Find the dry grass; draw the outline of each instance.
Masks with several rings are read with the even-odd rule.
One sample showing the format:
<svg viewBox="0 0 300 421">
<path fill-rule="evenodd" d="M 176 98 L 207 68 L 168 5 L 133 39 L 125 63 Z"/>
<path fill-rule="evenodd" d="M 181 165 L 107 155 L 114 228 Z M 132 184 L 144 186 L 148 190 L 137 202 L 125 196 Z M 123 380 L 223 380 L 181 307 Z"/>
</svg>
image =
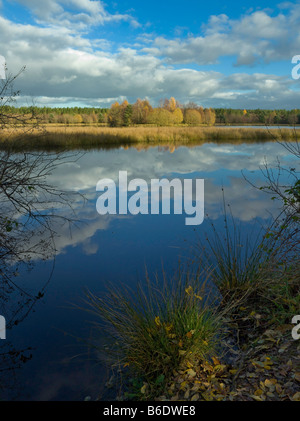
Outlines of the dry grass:
<svg viewBox="0 0 300 421">
<path fill-rule="evenodd" d="M 208 141 L 215 142 L 233 141 L 237 143 L 270 141 L 277 139 L 292 140 L 296 137 L 294 130 L 288 129 L 242 128 L 198 127 L 182 127 L 178 126 L 170 127 L 157 127 L 145 126 L 114 128 L 99 126 L 56 126 L 50 125 L 41 130 L 31 130 L 24 134 L 24 128 L 9 130 L 11 129 L 2 129 L 0 133 L 0 146 L 4 147 L 9 144 L 18 147 L 23 147 L 36 148 L 40 147 L 49 148 L 73 148 L 80 147 L 85 148 L 120 144 L 125 145 L 141 143 L 140 144 L 201 144 Z"/>
</svg>

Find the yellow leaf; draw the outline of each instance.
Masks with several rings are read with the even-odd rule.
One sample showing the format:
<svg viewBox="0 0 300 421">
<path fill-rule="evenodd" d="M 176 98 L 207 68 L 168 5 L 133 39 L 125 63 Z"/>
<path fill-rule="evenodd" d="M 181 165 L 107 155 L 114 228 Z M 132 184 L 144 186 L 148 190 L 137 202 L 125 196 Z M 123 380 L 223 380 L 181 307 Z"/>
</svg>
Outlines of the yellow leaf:
<svg viewBox="0 0 300 421">
<path fill-rule="evenodd" d="M 166 324 L 165 327 L 166 332 L 170 332 L 172 330 L 173 326 L 172 324 Z"/>
<path fill-rule="evenodd" d="M 161 325 L 161 324 L 159 316 L 158 316 L 156 317 L 155 318 L 155 323 L 159 328 Z"/>
<path fill-rule="evenodd" d="M 181 383 L 180 388 L 180 389 L 184 389 L 187 384 L 187 381 L 185 381 Z"/>
<path fill-rule="evenodd" d="M 293 401 L 300 401 L 300 392 L 298 392 L 294 394 L 292 398 Z"/>
<path fill-rule="evenodd" d="M 190 295 L 193 295 L 193 289 L 190 285 L 189 287 L 185 289 L 185 291 L 188 295 L 192 296 Z"/>
<path fill-rule="evenodd" d="M 277 382 L 277 380 L 275 379 L 266 379 L 264 383 L 265 386 L 269 388 L 270 388 L 276 384 Z"/>
<path fill-rule="evenodd" d="M 264 392 L 260 389 L 257 389 L 254 393 L 255 396 L 261 396 L 263 393 Z"/>
<path fill-rule="evenodd" d="M 147 386 L 148 385 L 144 384 L 141 389 L 141 393 L 144 394 L 145 394 Z"/>
<path fill-rule="evenodd" d="M 192 396 L 191 401 L 198 401 L 200 396 L 199 395 L 197 392 L 194 396 L 193 394 L 193 398 Z"/>
<path fill-rule="evenodd" d="M 217 358 L 213 357 L 212 358 L 214 365 L 220 365 L 221 364 L 219 360 Z"/>
<path fill-rule="evenodd" d="M 215 364 L 214 370 L 220 373 L 220 372 L 224 372 L 226 369 L 226 365 L 222 364 L 217 364 L 216 366 Z"/>
<path fill-rule="evenodd" d="M 183 343 L 181 339 L 178 344 L 178 345 L 181 349 L 183 347 Z"/>
<path fill-rule="evenodd" d="M 192 369 L 188 369 L 187 372 L 188 376 L 193 378 L 194 377 L 196 376 L 196 372 Z"/>
</svg>

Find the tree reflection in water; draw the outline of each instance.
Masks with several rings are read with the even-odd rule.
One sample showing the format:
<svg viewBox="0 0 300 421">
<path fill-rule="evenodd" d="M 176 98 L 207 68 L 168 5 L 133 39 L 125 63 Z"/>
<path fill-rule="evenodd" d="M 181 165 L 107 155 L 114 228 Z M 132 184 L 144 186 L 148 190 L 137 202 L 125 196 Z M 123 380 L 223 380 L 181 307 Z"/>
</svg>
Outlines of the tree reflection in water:
<svg viewBox="0 0 300 421">
<path fill-rule="evenodd" d="M 78 193 L 59 190 L 47 182 L 51 173 L 55 172 L 58 167 L 79 158 L 76 153 L 64 153 L 28 152 L 16 153 L 10 148 L 0 151 L 0 201 L 1 205 L 0 224 L 0 315 L 5 316 L 7 332 L 24 320 L 34 307 L 37 301 L 43 297 L 46 288 L 51 278 L 51 274 L 36 287 L 32 285 L 23 285 L 19 271 L 25 267 L 30 269 L 34 266 L 34 262 L 43 259 L 53 259 L 53 269 L 55 260 L 55 238 L 58 234 L 59 227 L 65 224 L 72 224 L 75 220 L 75 214 L 72 208 L 73 199 L 78 199 Z M 1 397 L 1 389 L 6 388 L 18 389 L 14 381 L 13 371 L 32 357 L 31 348 L 16 350 L 11 342 L 7 339 L 0 341 L 0 399 Z M 73 213 L 68 210 L 68 215 L 73 215 L 73 219 L 65 216 L 67 206 Z"/>
</svg>

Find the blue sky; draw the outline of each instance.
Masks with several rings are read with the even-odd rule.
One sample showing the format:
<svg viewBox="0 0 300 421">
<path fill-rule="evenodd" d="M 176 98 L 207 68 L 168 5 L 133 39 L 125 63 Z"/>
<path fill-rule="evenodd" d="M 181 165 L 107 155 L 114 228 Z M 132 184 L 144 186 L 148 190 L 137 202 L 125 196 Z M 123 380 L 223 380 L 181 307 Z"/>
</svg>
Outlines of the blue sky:
<svg viewBox="0 0 300 421">
<path fill-rule="evenodd" d="M 162 98 L 173 96 L 182 103 L 192 101 L 207 107 L 258 108 L 300 108 L 300 80 L 293 80 L 291 74 L 293 66 L 291 62 L 293 56 L 300 55 L 300 2 L 238 1 L 225 2 L 221 1 L 202 2 L 195 0 L 186 2 L 174 0 L 143 2 L 135 0 L 110 1 L 76 0 L 0 0 L 0 55 L 4 56 L 10 72 L 15 73 L 26 64 L 26 72 L 18 79 L 18 87 L 21 91 L 20 104 L 32 104 L 52 106 L 110 106 L 112 102 L 126 99 L 130 102 L 135 102 L 137 98 L 147 98 L 156 106 Z"/>
</svg>

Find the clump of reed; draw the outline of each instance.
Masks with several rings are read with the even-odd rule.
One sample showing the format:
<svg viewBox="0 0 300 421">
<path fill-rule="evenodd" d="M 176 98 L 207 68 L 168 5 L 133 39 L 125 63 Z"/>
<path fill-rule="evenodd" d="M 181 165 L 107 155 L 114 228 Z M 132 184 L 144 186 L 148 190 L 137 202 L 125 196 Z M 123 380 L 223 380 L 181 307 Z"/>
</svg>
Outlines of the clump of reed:
<svg viewBox="0 0 300 421">
<path fill-rule="evenodd" d="M 196 254 L 200 265 L 211 281 L 217 288 L 221 295 L 221 308 L 226 308 L 227 313 L 240 313 L 240 309 L 254 314 L 258 313 L 263 314 L 265 327 L 274 323 L 290 323 L 291 318 L 300 310 L 300 260 L 297 251 L 297 239 L 294 239 L 294 249 L 289 247 L 287 252 L 283 234 L 279 237 L 275 235 L 270 235 L 270 227 L 262 228 L 255 237 L 248 235 L 243 235 L 241 228 L 230 212 L 226 211 L 224 195 L 223 198 L 224 226 L 223 231 L 217 230 L 211 221 L 212 236 L 206 238 L 205 244 L 202 240 L 196 247 Z"/>
<path fill-rule="evenodd" d="M 143 288 L 140 283 L 137 290 L 133 292 L 126 288 L 110 288 L 107 294 L 102 297 L 96 296 L 89 292 L 87 296 L 87 301 L 92 311 L 98 315 L 102 321 L 101 328 L 106 328 L 110 337 L 113 337 L 117 345 L 115 351 L 113 346 L 110 347 L 109 360 L 110 365 L 121 365 L 127 367 L 134 376 L 139 378 L 146 382 L 150 388 L 157 388 L 158 383 L 164 385 L 181 365 L 187 366 L 188 362 L 198 361 L 214 355 L 220 340 L 220 315 L 216 314 L 214 308 L 204 296 L 204 288 L 199 279 L 199 275 L 181 273 L 171 282 L 165 279 L 161 282 L 157 279 L 153 282 L 147 281 Z"/>
<path fill-rule="evenodd" d="M 224 227 L 223 231 L 217 231 L 213 223 L 211 223 L 212 235 L 206 238 L 206 245 L 202 242 L 197 245 L 197 252 L 200 257 L 201 263 L 210 274 L 212 282 L 217 286 L 223 297 L 231 296 L 238 290 L 240 294 L 249 292 L 249 288 L 255 288 L 256 282 L 260 282 L 266 268 L 270 257 L 265 251 L 263 244 L 263 239 L 258 234 L 255 239 L 243 236 L 240 228 L 237 224 L 234 219 L 229 217 L 226 212 L 224 215 Z"/>
</svg>

